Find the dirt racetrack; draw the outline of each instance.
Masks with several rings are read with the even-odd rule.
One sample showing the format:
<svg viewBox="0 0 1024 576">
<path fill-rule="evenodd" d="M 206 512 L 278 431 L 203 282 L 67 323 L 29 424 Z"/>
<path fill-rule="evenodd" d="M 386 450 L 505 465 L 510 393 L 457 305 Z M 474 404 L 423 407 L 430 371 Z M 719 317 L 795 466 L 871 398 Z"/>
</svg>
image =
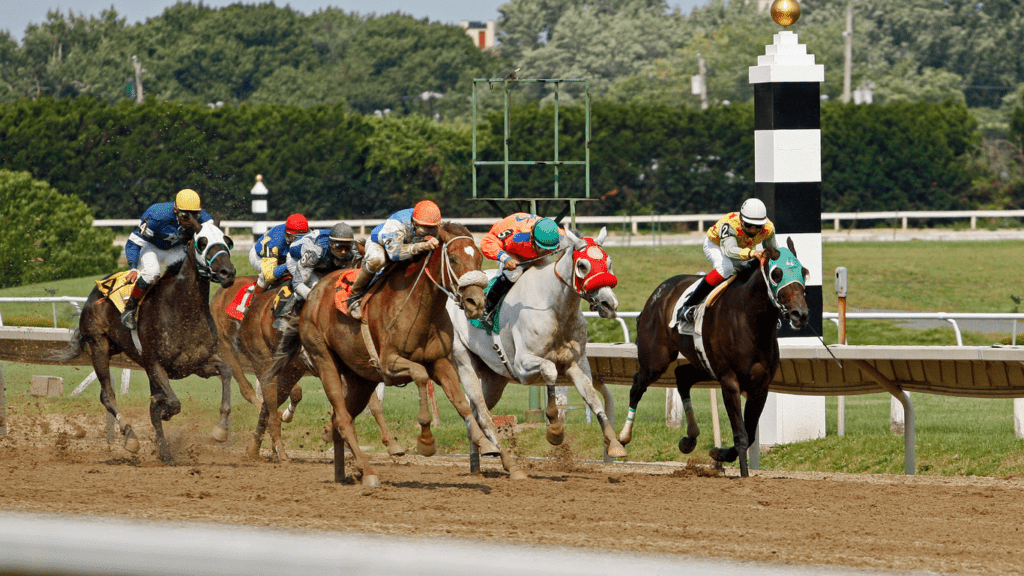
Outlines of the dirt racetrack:
<svg viewBox="0 0 1024 576">
<path fill-rule="evenodd" d="M 706 465 L 607 465 L 573 459 L 567 450 L 556 451 L 554 458 L 527 462 L 529 479 L 512 483 L 494 459 L 484 459 L 484 475 L 469 475 L 466 457 L 373 456 L 383 486 L 368 490 L 357 483 L 335 484 L 329 454 L 297 452 L 298 461 L 285 464 L 246 460 L 241 453 L 245 439 L 236 438 L 234 447 L 217 446 L 195 427 L 171 436 L 178 465 L 168 467 L 157 462 L 145 419 L 134 419 L 144 445 L 137 458 L 106 442 L 101 417 L 18 414 L 10 417 L 7 437 L 0 437 L 0 511 L 118 516 L 308 530 L 430 536 L 761 561 L 948 573 L 1024 574 L 1024 478 L 955 478 L 799 473 L 764 471 L 742 480 L 735 469 L 716 470 Z"/>
</svg>

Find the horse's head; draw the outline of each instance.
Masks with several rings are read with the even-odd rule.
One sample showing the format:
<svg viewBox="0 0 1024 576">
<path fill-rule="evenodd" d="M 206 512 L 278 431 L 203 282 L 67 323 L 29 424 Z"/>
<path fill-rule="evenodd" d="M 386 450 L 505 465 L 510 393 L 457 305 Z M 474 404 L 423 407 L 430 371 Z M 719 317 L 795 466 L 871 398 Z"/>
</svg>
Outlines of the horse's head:
<svg viewBox="0 0 1024 576">
<path fill-rule="evenodd" d="M 192 246 L 195 253 L 199 274 L 211 277 L 210 278 L 226 288 L 233 284 L 236 272 L 230 257 L 230 251 L 233 246 L 233 241 L 227 236 L 211 221 L 206 221 L 196 234 L 192 242 Z"/>
<path fill-rule="evenodd" d="M 443 243 L 442 262 L 442 281 L 453 288 L 456 302 L 464 311 L 468 319 L 475 319 L 482 316 L 485 304 L 484 288 L 489 284 L 485 273 L 481 270 L 482 254 L 469 230 L 463 225 L 451 222 L 444 222 L 439 229 L 440 239 Z"/>
<path fill-rule="evenodd" d="M 796 255 L 793 242 L 790 237 L 787 242 L 789 248 L 780 248 L 778 257 L 767 262 L 769 286 L 783 314 L 788 320 L 792 328 L 796 330 L 802 329 L 807 325 L 809 310 L 805 297 L 805 284 L 809 271 L 802 266 Z"/>
<path fill-rule="evenodd" d="M 592 310 L 596 310 L 602 318 L 615 318 L 618 302 L 613 290 L 617 283 L 617 278 L 612 269 L 612 259 L 601 247 L 607 235 L 607 229 L 603 227 L 596 238 L 578 237 L 566 227 L 565 232 L 565 239 L 570 245 L 565 247 L 571 254 L 573 265 L 573 287 L 578 294 L 590 303 Z"/>
</svg>

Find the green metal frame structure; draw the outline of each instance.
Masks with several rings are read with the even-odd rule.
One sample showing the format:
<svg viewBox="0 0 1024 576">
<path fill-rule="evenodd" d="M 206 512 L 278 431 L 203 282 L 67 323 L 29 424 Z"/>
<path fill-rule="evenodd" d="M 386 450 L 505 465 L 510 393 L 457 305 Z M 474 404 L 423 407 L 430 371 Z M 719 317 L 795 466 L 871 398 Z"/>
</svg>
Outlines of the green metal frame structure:
<svg viewBox="0 0 1024 576">
<path fill-rule="evenodd" d="M 502 78 L 478 78 L 473 80 L 472 179 L 473 200 L 485 200 L 496 206 L 498 201 L 514 201 L 523 211 L 528 204 L 530 213 L 540 214 L 537 209 L 537 202 L 565 202 L 565 206 L 555 220 L 559 221 L 568 213 L 571 219 L 571 225 L 575 226 L 576 202 L 590 200 L 591 99 L 588 80 L 576 78 L 570 79 L 522 79 L 514 77 L 514 73 Z M 554 157 L 550 160 L 509 160 L 509 143 L 511 138 L 510 115 L 510 92 L 513 85 L 519 83 L 550 84 L 554 86 Z M 491 90 L 495 84 L 500 84 L 504 91 L 504 158 L 499 161 L 482 161 L 478 159 L 477 133 L 478 125 L 478 104 L 477 85 L 487 83 Z M 562 83 L 583 83 L 585 90 L 585 160 L 563 160 L 559 158 L 559 90 Z M 553 197 L 509 197 L 509 167 L 518 165 L 552 166 L 554 170 L 554 180 Z M 559 191 L 559 167 L 571 165 L 583 166 L 585 174 L 585 198 L 561 198 Z M 485 166 L 502 166 L 504 171 L 504 196 L 500 198 L 482 198 L 478 197 L 477 177 L 479 168 Z"/>
</svg>

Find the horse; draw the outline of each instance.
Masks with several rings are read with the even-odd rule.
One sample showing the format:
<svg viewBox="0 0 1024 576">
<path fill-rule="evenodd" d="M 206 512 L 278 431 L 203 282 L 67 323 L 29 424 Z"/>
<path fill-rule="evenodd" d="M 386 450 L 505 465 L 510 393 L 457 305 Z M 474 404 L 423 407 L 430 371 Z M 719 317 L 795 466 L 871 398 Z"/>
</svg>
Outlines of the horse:
<svg viewBox="0 0 1024 576">
<path fill-rule="evenodd" d="M 486 276 L 480 269 L 482 255 L 468 229 L 458 223 L 444 222 L 439 229 L 440 248 L 410 260 L 392 263 L 370 288 L 364 299 L 362 322 L 338 310 L 335 303 L 335 285 L 341 270 L 326 276 L 311 291 L 301 314 L 298 343 L 279 349 L 270 372 L 260 379 L 268 383 L 302 348 L 307 352 L 320 377 L 333 410 L 332 422 L 335 447 L 335 481 L 345 481 L 342 439 L 353 452 L 357 474 L 365 487 L 379 487 L 380 480 L 359 445 L 352 419 L 366 407 L 379 381 L 389 386 L 414 382 L 419 389 L 420 405 L 418 419 L 422 431 L 417 439 L 417 452 L 428 457 L 436 452 L 435 440 L 430 430 L 431 414 L 428 403 L 428 384 L 431 379 L 439 383 L 468 426 L 477 428 L 471 438 L 485 443 L 485 449 L 491 449 L 472 416 L 468 402 L 459 388 L 458 375 L 451 360 L 453 327 L 444 307 L 449 298 L 456 299 L 468 318 L 478 318 L 483 314 Z"/>
<path fill-rule="evenodd" d="M 596 238 L 579 237 L 567 229 L 555 254 L 562 252 L 555 262 L 545 257 L 525 270 L 506 295 L 495 320 L 498 334 L 474 326 L 449 302 L 448 312 L 456 331 L 454 358 L 461 382 L 481 428 L 498 449 L 503 467 L 513 479 L 526 478 L 513 461 L 508 449 L 500 444 L 490 410 L 498 403 L 510 379 L 525 384 L 546 383 L 548 393 L 546 438 L 551 445 L 560 445 L 564 438 L 564 429 L 555 400 L 555 383 L 559 374 L 568 377 L 596 417 L 605 437 L 606 455 L 624 458 L 627 454 L 614 432 L 614 401 L 608 388 L 599 380 L 595 386 L 586 352 L 587 324 L 580 307 L 580 299 L 586 300 L 604 318 L 615 318 L 618 305 L 613 289 L 617 282 L 610 257 L 601 247 L 608 232 L 603 228 Z M 479 473 L 479 454 L 471 441 L 470 449 L 471 473 Z M 607 413 L 597 392 L 601 392 L 607 407 Z"/>
<path fill-rule="evenodd" d="M 83 308 L 78 329 L 73 334 L 69 345 L 56 359 L 64 362 L 78 356 L 87 344 L 90 349 L 92 364 L 101 384 L 100 400 L 116 420 L 125 440 L 125 448 L 132 453 L 138 453 L 139 443 L 131 425 L 118 410 L 110 377 L 110 358 L 121 351 L 145 370 L 150 382 L 150 416 L 155 431 L 161 459 L 166 463 L 174 463 L 161 423 L 180 412 L 181 404 L 171 388 L 169 380 L 181 379 L 193 374 L 206 378 L 219 374 L 222 384 L 220 418 L 211 434 L 219 443 L 228 439 L 232 369 L 218 354 L 218 335 L 208 307 L 211 278 L 223 286 L 232 285 L 236 271 L 230 259 L 231 240 L 210 220 L 196 230 L 186 230 L 185 260 L 171 265 L 152 287 L 138 307 L 138 332 L 129 331 L 120 320 L 120 312 L 110 299 L 102 295 L 98 286 L 92 290 Z"/>
<path fill-rule="evenodd" d="M 771 257 L 741 268 L 717 296 L 713 292 L 703 310 L 701 329 L 702 351 L 698 350 L 693 333 L 681 334 L 674 324 L 676 304 L 689 286 L 700 280 L 700 276 L 681 275 L 670 278 L 657 287 L 647 301 L 637 321 L 637 351 L 639 368 L 634 375 L 630 395 L 630 413 L 618 437 L 624 445 L 632 440 L 633 418 L 636 408 L 649 385 L 657 380 L 680 353 L 690 362 L 675 367 L 676 386 L 682 399 L 688 425 L 687 434 L 679 442 L 679 450 L 686 455 L 694 450 L 699 430 L 691 406 L 690 390 L 695 383 L 706 381 L 719 381 L 733 434 L 734 445 L 728 449 L 712 448 L 709 455 L 717 462 L 734 462 L 739 455 L 741 476 L 748 477 L 747 448 L 755 435 L 771 382 L 780 364 L 777 330 L 782 315 L 796 331 L 805 327 L 809 316 L 803 285 L 809 272 L 797 260 L 793 241 L 788 238 L 788 248 L 772 251 Z M 741 412 L 741 393 L 746 395 L 745 409 Z"/>
</svg>

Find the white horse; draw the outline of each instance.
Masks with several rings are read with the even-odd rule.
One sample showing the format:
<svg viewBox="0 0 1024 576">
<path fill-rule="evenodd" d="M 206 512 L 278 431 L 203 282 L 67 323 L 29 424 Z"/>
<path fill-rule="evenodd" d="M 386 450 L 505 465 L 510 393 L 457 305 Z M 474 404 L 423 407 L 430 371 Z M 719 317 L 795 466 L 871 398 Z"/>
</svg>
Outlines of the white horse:
<svg viewBox="0 0 1024 576">
<path fill-rule="evenodd" d="M 610 257 L 600 246 L 606 237 L 606 228 L 595 238 L 579 238 L 567 229 L 556 252 L 557 262 L 544 257 L 527 269 L 508 292 L 494 321 L 499 330 L 497 336 L 473 325 L 451 301 L 447 308 L 455 329 L 453 357 L 463 386 L 481 429 L 499 449 L 486 454 L 501 456 L 503 466 L 513 479 L 525 478 L 512 459 L 509 450 L 501 445 L 490 411 L 497 403 L 509 381 L 517 381 L 524 385 L 543 382 L 547 386 L 548 402 L 545 412 L 549 422 L 546 436 L 551 445 L 560 445 L 564 437 L 564 430 L 555 401 L 555 383 L 559 373 L 570 379 L 596 417 L 605 437 L 606 455 L 623 458 L 627 455 L 614 430 L 614 405 L 610 391 L 599 381 L 596 391 L 586 354 L 587 325 L 580 307 L 580 298 L 584 299 L 604 318 L 615 318 L 618 302 L 613 290 L 617 282 Z M 479 454 L 474 443 L 470 442 L 471 472 L 479 472 Z M 597 390 L 603 395 L 608 410 L 598 395 Z"/>
</svg>

